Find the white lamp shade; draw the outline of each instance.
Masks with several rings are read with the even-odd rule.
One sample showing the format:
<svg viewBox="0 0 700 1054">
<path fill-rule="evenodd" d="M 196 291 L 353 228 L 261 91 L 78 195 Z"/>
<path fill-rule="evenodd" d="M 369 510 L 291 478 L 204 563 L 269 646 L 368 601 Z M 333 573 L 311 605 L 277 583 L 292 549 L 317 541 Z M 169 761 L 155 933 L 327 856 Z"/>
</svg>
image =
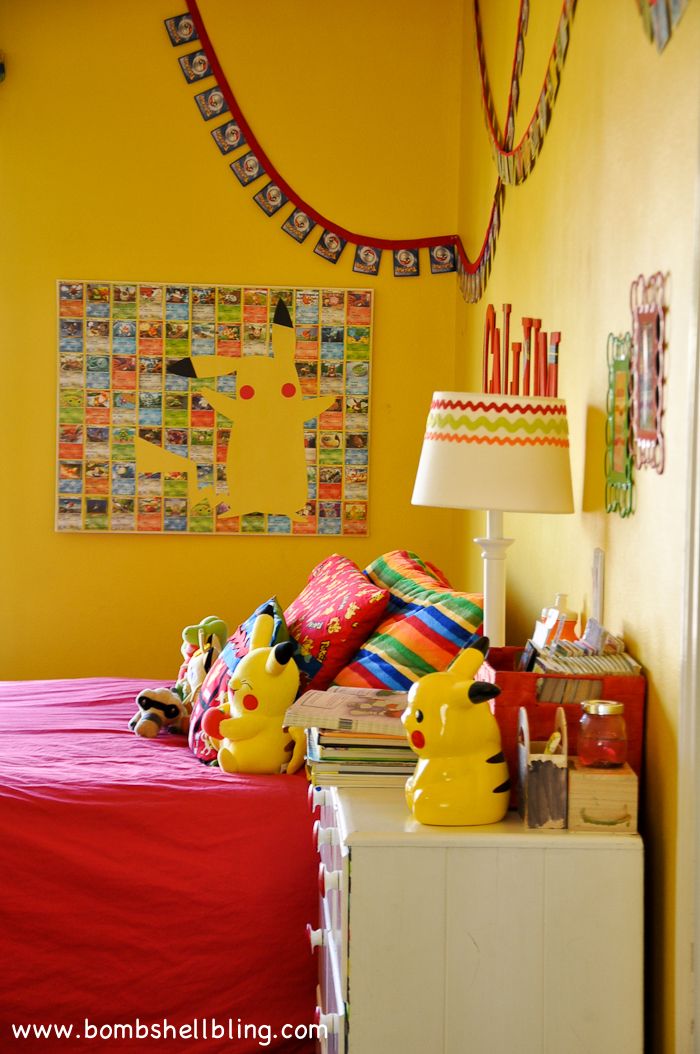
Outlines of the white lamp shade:
<svg viewBox="0 0 700 1054">
<path fill-rule="evenodd" d="M 412 500 L 412 504 L 441 507 L 525 512 L 568 513 L 574 511 L 570 469 L 568 429 L 565 401 L 553 398 L 475 393 L 435 392 L 432 398 Z"/>
</svg>

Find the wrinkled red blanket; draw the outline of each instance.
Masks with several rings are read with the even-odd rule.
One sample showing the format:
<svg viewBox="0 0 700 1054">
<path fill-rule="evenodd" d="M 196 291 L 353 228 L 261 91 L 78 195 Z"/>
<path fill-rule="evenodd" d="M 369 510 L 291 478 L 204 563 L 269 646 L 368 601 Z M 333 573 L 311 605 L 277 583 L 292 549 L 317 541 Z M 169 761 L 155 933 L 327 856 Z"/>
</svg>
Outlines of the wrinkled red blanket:
<svg viewBox="0 0 700 1054">
<path fill-rule="evenodd" d="M 0 1050 L 134 1050 L 250 1053 L 268 1050 L 305 1054 L 316 1049 L 311 1039 L 291 1038 L 313 1022 L 316 971 L 306 941 L 305 923 L 315 920 L 315 862 L 304 776 L 229 776 L 197 762 L 183 738 L 163 732 L 154 741 L 136 737 L 128 728 L 137 691 L 150 682 L 119 679 L 0 683 Z M 54 1026 L 73 1029 L 60 1039 Z"/>
</svg>

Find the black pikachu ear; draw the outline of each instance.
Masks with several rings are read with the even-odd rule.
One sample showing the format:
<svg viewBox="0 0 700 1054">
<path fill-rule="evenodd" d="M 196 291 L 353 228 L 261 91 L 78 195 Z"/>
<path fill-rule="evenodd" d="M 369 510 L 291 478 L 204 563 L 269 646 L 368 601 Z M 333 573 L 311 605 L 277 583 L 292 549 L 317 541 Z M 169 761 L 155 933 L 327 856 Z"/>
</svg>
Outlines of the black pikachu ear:
<svg viewBox="0 0 700 1054">
<path fill-rule="evenodd" d="M 287 307 L 283 300 L 279 297 L 275 310 L 273 318 L 273 324 L 292 328 L 293 324 Z"/>
<path fill-rule="evenodd" d="M 494 698 L 499 695 L 501 691 L 500 687 L 489 682 L 478 681 L 471 684 L 468 693 L 470 700 L 475 703 L 480 703 Z"/>
<path fill-rule="evenodd" d="M 474 642 L 469 646 L 481 652 L 485 657 L 487 654 L 490 646 L 490 642 L 488 637 L 482 636 Z"/>
<path fill-rule="evenodd" d="M 213 635 L 210 635 L 207 641 L 208 649 L 205 655 L 204 668 L 205 673 L 209 673 L 214 657 L 214 649 L 212 645 Z"/>
<path fill-rule="evenodd" d="M 282 642 L 274 646 L 275 658 L 280 665 L 286 665 L 292 658 L 296 648 L 295 641 L 289 639 L 288 641 Z"/>
<path fill-rule="evenodd" d="M 167 373 L 172 374 L 191 379 L 195 379 L 197 375 L 192 362 L 191 358 L 187 357 L 167 364 L 166 369 Z"/>
</svg>

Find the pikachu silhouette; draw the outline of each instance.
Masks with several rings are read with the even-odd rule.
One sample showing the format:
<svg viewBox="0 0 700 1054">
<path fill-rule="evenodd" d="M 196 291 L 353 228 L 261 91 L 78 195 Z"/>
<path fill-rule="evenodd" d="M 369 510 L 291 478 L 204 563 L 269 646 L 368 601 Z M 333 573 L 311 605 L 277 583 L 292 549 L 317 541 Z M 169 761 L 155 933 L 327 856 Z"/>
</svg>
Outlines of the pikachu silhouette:
<svg viewBox="0 0 700 1054">
<path fill-rule="evenodd" d="M 272 331 L 273 356 L 248 356 L 235 360 L 223 356 L 207 355 L 178 360 L 168 366 L 168 372 L 196 381 L 203 379 L 209 383 L 191 384 L 191 390 L 200 393 L 212 407 L 232 422 L 226 458 L 228 493 L 216 495 L 213 487 L 199 488 L 196 463 L 139 438 L 135 439 L 137 470 L 145 472 L 187 472 L 190 506 L 206 500 L 213 506 L 221 502 L 229 506 L 222 518 L 257 512 L 285 515 L 295 519 L 308 501 L 307 477 L 303 430 L 305 423 L 317 417 L 334 403 L 335 395 L 302 398 L 295 365 L 295 332 L 286 304 L 279 298 L 274 312 Z M 236 398 L 209 386 L 214 378 L 233 372 L 237 373 Z"/>
</svg>

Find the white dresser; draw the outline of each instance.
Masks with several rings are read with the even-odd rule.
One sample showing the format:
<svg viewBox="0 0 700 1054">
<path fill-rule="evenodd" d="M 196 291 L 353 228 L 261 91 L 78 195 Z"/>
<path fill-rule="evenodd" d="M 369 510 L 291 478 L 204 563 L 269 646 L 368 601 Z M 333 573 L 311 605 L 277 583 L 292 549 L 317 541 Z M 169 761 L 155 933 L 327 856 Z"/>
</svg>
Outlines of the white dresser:
<svg viewBox="0 0 700 1054">
<path fill-rule="evenodd" d="M 320 861 L 321 929 L 308 931 L 319 960 L 318 1014 L 330 1031 L 320 1047 L 323 1054 L 525 1054 L 641 1054 L 643 1045 L 643 848 L 640 836 L 527 830 L 513 813 L 502 824 L 469 828 L 424 827 L 414 822 L 400 790 L 313 790 Z"/>
</svg>

